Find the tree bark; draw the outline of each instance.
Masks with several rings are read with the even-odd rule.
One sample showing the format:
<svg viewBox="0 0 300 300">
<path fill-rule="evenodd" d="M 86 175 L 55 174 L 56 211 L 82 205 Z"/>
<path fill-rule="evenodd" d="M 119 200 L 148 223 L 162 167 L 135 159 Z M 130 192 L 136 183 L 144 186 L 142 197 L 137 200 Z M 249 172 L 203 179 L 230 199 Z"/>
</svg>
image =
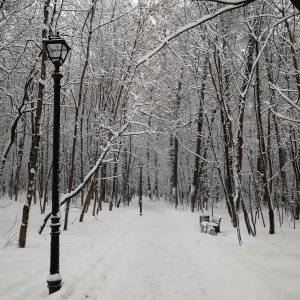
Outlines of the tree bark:
<svg viewBox="0 0 300 300">
<path fill-rule="evenodd" d="M 90 46 L 92 35 L 92 26 L 94 17 L 95 7 L 95 1 L 93 0 L 92 3 L 92 7 L 88 14 L 92 15 L 90 17 L 89 29 L 90 28 L 87 41 L 86 55 L 83 70 L 81 76 L 79 88 L 78 98 L 78 102 L 76 104 L 75 118 L 74 129 L 72 149 L 71 164 L 70 174 L 69 177 L 68 192 L 72 191 L 74 178 L 75 168 L 76 145 L 77 143 L 77 135 L 79 124 L 78 125 L 79 113 L 82 99 L 83 95 L 83 86 L 86 73 L 89 62 L 90 52 Z M 65 212 L 64 229 L 66 232 L 68 225 L 68 220 L 70 205 L 70 201 L 72 200 L 68 200 L 66 203 Z"/>
<path fill-rule="evenodd" d="M 262 162 L 262 179 L 264 186 L 264 190 L 269 211 L 269 231 L 270 235 L 275 233 L 275 227 L 274 214 L 270 191 L 269 186 L 267 175 L 267 154 L 266 150 L 265 139 L 263 131 L 263 126 L 261 113 L 261 109 L 260 98 L 261 100 L 260 84 L 259 63 L 257 63 L 256 68 L 256 86 L 255 84 L 256 89 L 255 106 L 257 126 L 259 142 L 259 149 Z M 259 55 L 258 46 L 258 42 L 256 42 L 256 54 Z"/>
<path fill-rule="evenodd" d="M 191 190 L 191 211 L 194 212 L 196 200 L 199 192 L 199 183 L 201 174 L 200 167 L 200 159 L 202 142 L 203 124 L 203 112 L 204 98 L 206 87 L 206 82 L 208 71 L 208 54 L 206 54 L 205 59 L 203 65 L 202 82 L 201 89 L 199 95 L 199 106 L 197 124 L 197 131 L 196 152 L 194 164 L 193 176 Z"/>
<path fill-rule="evenodd" d="M 20 174 L 23 156 L 24 151 L 24 147 L 26 132 L 26 126 L 24 121 L 23 126 L 23 134 L 19 140 L 18 147 L 17 163 L 16 172 L 15 172 L 16 174 L 14 188 L 15 201 L 19 200 L 18 199 L 19 190 L 19 186 Z"/>
<path fill-rule="evenodd" d="M 26 244 L 27 231 L 28 225 L 30 208 L 32 200 L 35 194 L 36 172 L 37 161 L 38 157 L 38 153 L 40 142 L 40 122 L 42 113 L 44 92 L 44 83 L 46 76 L 46 61 L 47 59 L 46 48 L 43 42 L 42 44 L 41 73 L 38 90 L 38 95 L 36 113 L 34 123 L 34 135 L 32 141 L 29 160 L 28 185 L 27 193 L 26 197 L 27 199 L 25 204 L 23 208 L 22 221 L 20 231 L 18 244 L 20 248 L 24 248 Z M 42 32 L 42 39 L 46 39 L 47 33 L 49 14 L 50 0 L 46 0 L 44 3 L 44 24 Z"/>
</svg>

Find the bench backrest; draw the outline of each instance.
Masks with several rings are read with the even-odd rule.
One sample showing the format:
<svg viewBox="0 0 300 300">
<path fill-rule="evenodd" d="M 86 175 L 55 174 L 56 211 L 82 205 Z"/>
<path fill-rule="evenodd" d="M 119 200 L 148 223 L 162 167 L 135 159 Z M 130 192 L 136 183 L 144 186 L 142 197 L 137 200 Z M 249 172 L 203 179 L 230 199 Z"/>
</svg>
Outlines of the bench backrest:
<svg viewBox="0 0 300 300">
<path fill-rule="evenodd" d="M 211 220 L 212 222 L 216 223 L 220 223 L 220 222 L 222 218 L 221 216 L 215 215 L 214 215 Z"/>
</svg>

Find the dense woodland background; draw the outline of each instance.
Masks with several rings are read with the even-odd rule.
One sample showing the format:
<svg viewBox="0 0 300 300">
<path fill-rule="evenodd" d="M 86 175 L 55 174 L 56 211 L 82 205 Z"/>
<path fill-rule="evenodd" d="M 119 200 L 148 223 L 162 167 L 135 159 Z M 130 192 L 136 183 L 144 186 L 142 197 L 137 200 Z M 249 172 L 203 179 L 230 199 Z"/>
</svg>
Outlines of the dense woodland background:
<svg viewBox="0 0 300 300">
<path fill-rule="evenodd" d="M 299 11 L 287 0 L 263 1 L 199 1 L 177 0 L 155 1 L 98 0 L 25 1 L 0 1 L 0 104 L 1 115 L 0 138 L 1 163 L 0 167 L 1 195 L 7 194 L 16 202 L 21 192 L 27 194 L 27 201 L 24 205 L 22 227 L 28 227 L 30 205 L 39 205 L 42 214 L 51 203 L 53 99 L 52 63 L 48 61 L 42 39 L 48 37 L 49 29 L 65 38 L 72 49 L 61 71 L 64 76 L 62 80 L 61 111 L 61 158 L 60 191 L 63 196 L 64 230 L 67 230 L 70 204 L 82 206 L 81 221 L 90 204 L 92 214 L 98 213 L 104 200 L 110 202 L 110 208 L 128 203 L 137 192 L 142 162 L 143 193 L 151 200 L 162 199 L 194 210 L 226 201 L 234 228 L 239 226 L 238 211 L 244 215 L 249 234 L 256 235 L 254 216 L 265 208 L 269 211 L 269 233 L 274 233 L 274 211 L 291 214 L 295 219 L 299 218 L 300 166 L 299 124 L 300 120 L 299 25 Z M 20 236 L 19 246 L 24 248 L 26 240 L 26 236 Z"/>
</svg>

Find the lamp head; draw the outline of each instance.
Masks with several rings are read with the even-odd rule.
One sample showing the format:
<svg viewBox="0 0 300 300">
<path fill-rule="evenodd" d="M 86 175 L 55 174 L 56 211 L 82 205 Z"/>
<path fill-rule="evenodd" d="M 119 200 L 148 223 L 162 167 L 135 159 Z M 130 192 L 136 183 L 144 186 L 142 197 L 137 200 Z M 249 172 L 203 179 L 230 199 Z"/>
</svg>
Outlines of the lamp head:
<svg viewBox="0 0 300 300">
<path fill-rule="evenodd" d="M 65 61 L 68 54 L 71 48 L 69 46 L 65 40 L 65 39 L 61 38 L 58 33 L 55 35 L 49 35 L 49 38 L 44 40 L 43 41 L 47 49 L 48 55 L 53 64 L 57 67 L 61 66 Z"/>
</svg>

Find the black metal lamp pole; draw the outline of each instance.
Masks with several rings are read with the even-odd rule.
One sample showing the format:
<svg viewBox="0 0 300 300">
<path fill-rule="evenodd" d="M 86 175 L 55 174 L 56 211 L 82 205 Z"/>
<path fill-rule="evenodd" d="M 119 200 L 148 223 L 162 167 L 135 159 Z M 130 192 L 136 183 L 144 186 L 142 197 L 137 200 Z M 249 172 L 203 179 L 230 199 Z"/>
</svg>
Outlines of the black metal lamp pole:
<svg viewBox="0 0 300 300">
<path fill-rule="evenodd" d="M 52 170 L 53 174 L 52 181 L 52 206 L 51 229 L 51 237 L 50 260 L 50 274 L 47 281 L 48 282 L 49 294 L 51 294 L 57 291 L 61 288 L 61 283 L 62 279 L 60 275 L 59 268 L 59 248 L 60 224 L 59 201 L 59 182 L 60 150 L 60 87 L 61 89 L 60 81 L 63 76 L 59 71 L 59 65 L 55 65 L 55 72 L 51 75 L 54 80 L 54 102 L 53 135 L 53 165 Z"/>
<path fill-rule="evenodd" d="M 139 165 L 140 169 L 140 174 L 139 189 L 139 200 L 140 212 L 140 216 L 142 216 L 142 193 L 143 195 L 142 188 L 142 169 L 143 165 L 140 161 Z"/>
<path fill-rule="evenodd" d="M 53 145 L 52 190 L 52 204 L 51 229 L 50 263 L 50 273 L 47 279 L 49 294 L 51 294 L 57 291 L 61 288 L 61 283 L 62 279 L 59 270 L 59 245 L 60 227 L 59 192 L 59 182 L 60 152 L 60 87 L 61 89 L 60 81 L 63 76 L 60 72 L 60 67 L 64 62 L 70 49 L 65 40 L 60 38 L 58 34 L 55 36 L 50 36 L 48 40 L 43 40 L 44 44 L 46 45 L 48 54 L 55 67 L 55 71 L 52 75 L 54 82 L 54 106 L 53 129 Z"/>
</svg>

